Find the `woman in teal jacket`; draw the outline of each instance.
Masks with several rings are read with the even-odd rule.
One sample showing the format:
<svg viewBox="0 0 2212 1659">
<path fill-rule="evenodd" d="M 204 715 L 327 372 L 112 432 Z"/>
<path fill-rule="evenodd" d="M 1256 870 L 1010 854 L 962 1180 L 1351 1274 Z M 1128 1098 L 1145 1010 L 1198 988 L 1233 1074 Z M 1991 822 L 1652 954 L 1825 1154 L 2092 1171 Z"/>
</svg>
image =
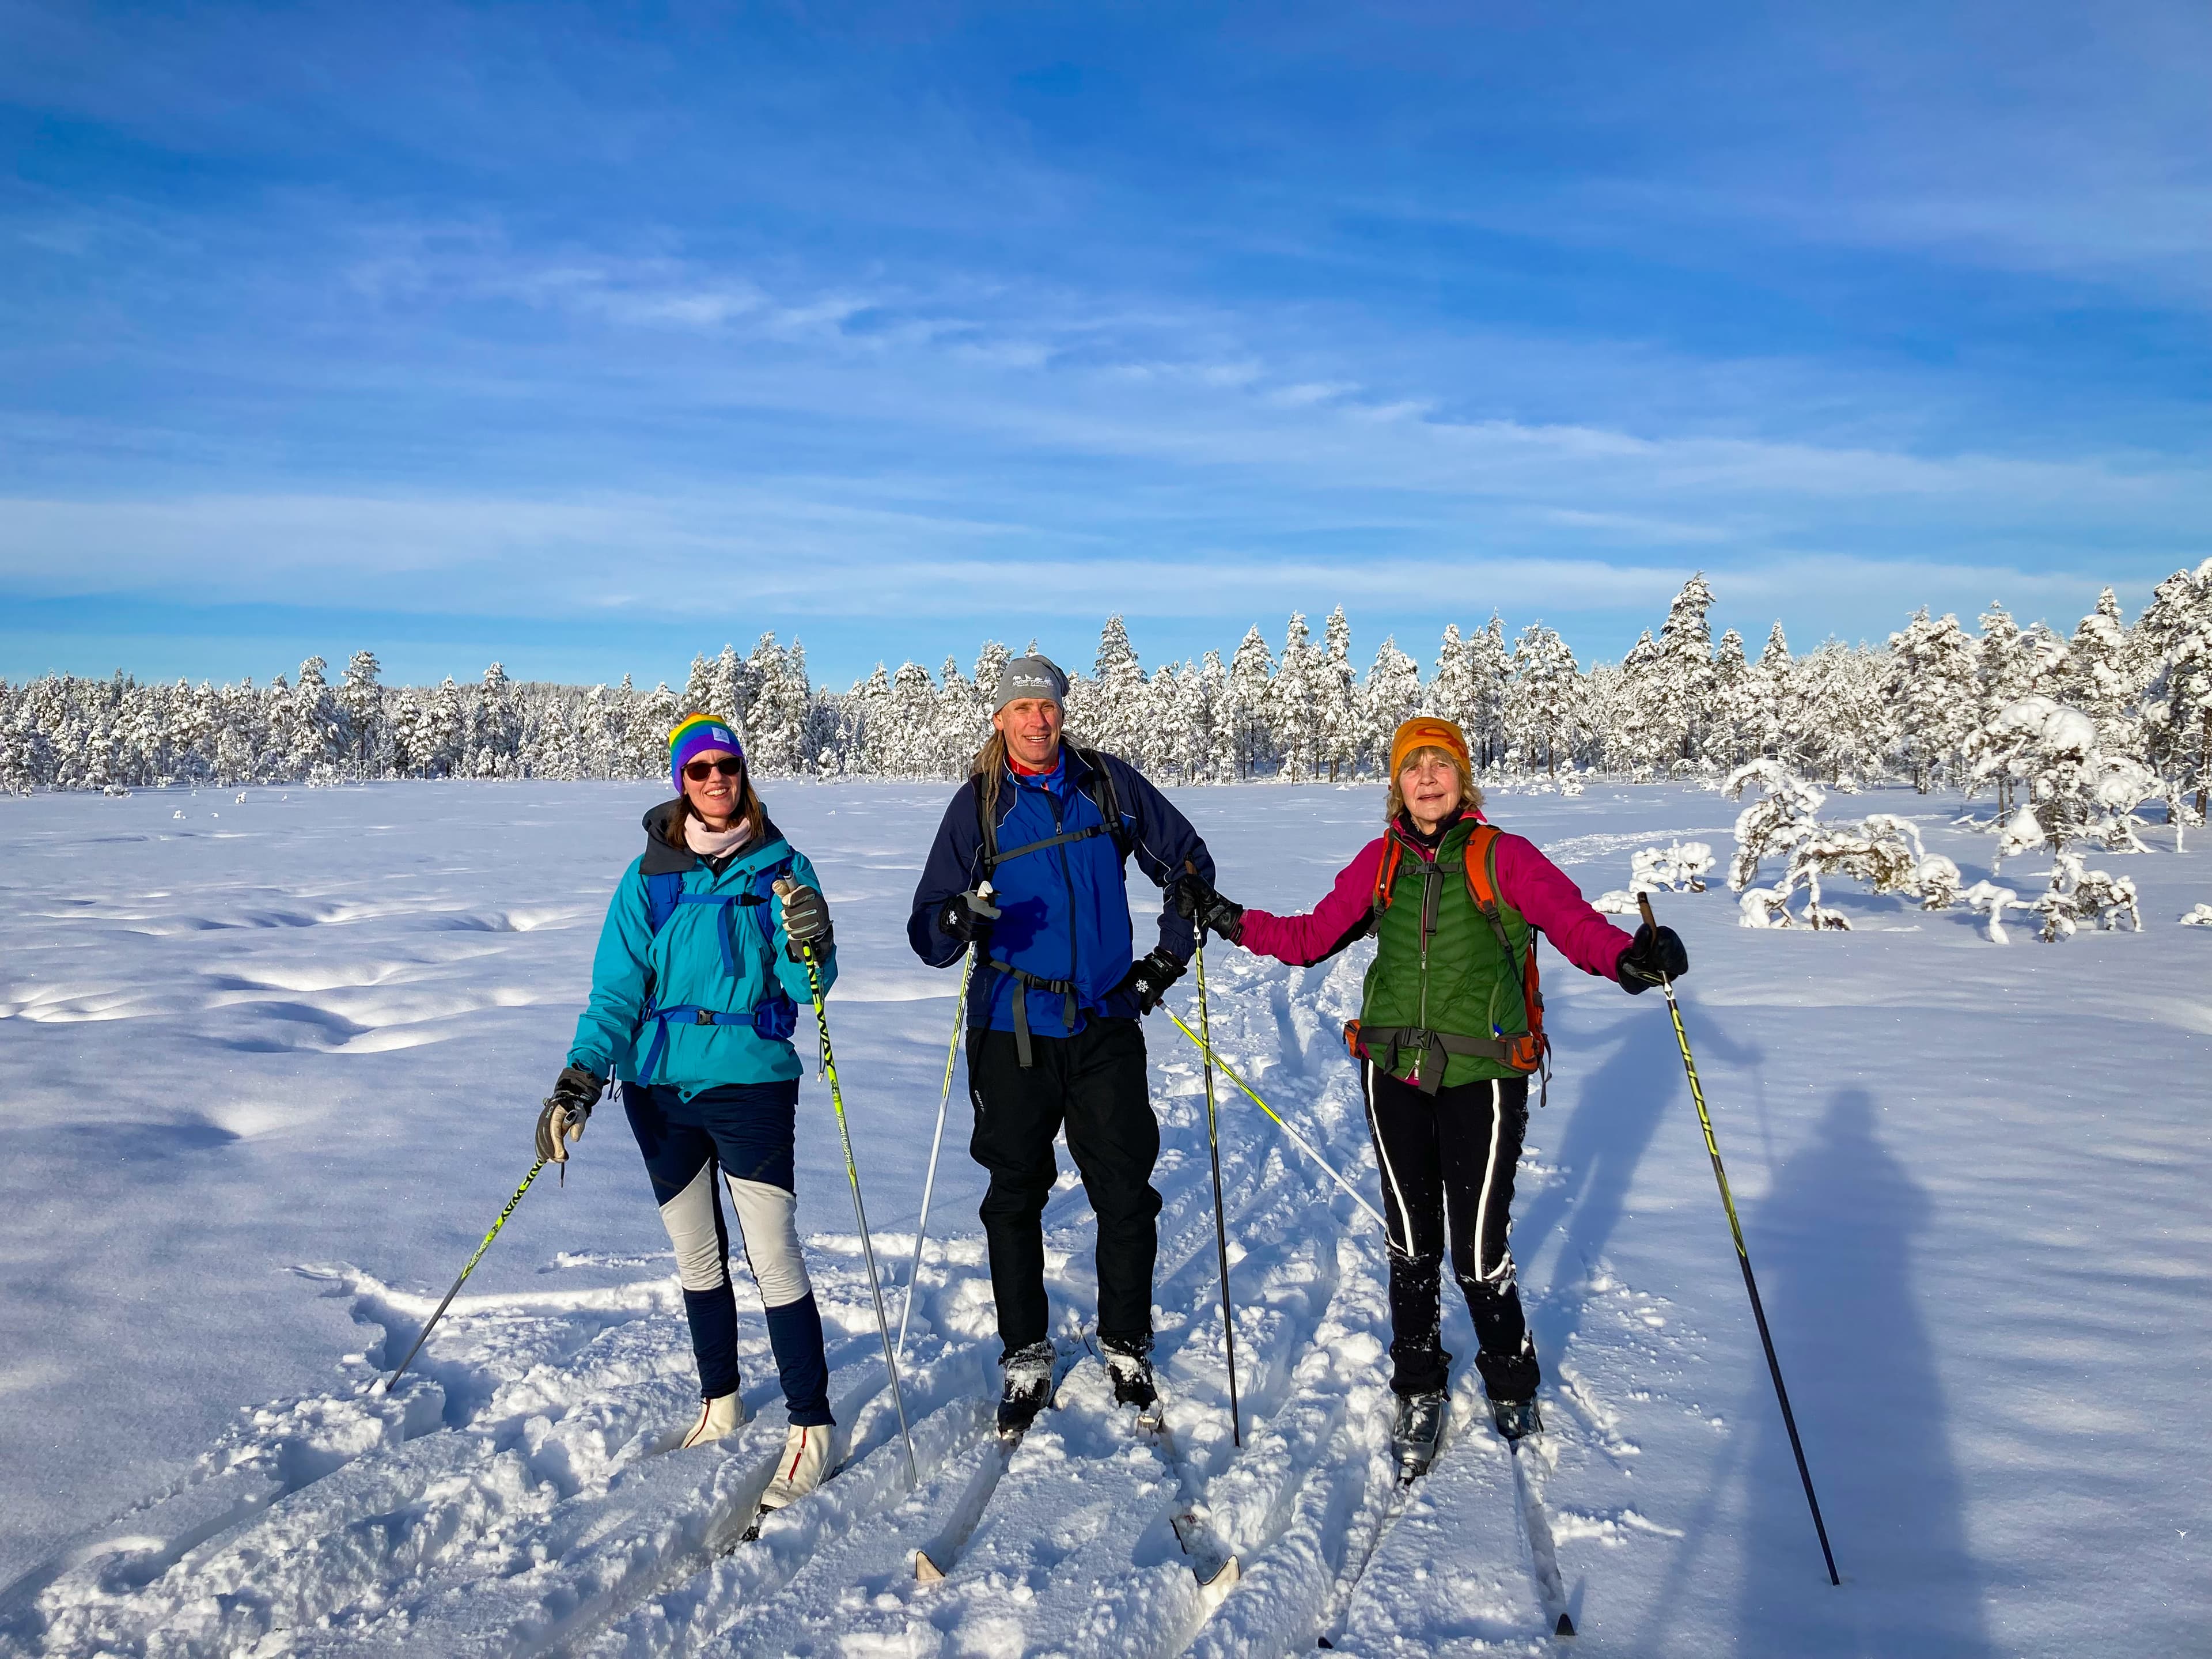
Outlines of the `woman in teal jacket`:
<svg viewBox="0 0 2212 1659">
<path fill-rule="evenodd" d="M 815 1488 L 827 1468 L 832 1429 L 822 1328 L 795 1227 L 794 1116 L 802 1065 L 791 1042 L 801 1005 L 811 1002 L 804 952 L 813 954 L 825 991 L 837 971 L 830 922 L 813 868 L 769 823 L 747 775 L 736 733 L 712 715 L 690 714 L 671 734 L 671 775 L 679 797 L 646 813 L 647 848 L 617 883 L 594 958 L 592 992 L 564 1068 L 538 1121 L 538 1156 L 563 1163 L 610 1076 L 621 1081 L 623 1101 L 674 1250 L 702 1384 L 702 1408 L 683 1447 L 720 1440 L 743 1421 L 726 1237 L 714 1171 L 725 1181 L 760 1292 L 791 1422 L 786 1449 L 762 1506 L 780 1508 Z"/>
</svg>

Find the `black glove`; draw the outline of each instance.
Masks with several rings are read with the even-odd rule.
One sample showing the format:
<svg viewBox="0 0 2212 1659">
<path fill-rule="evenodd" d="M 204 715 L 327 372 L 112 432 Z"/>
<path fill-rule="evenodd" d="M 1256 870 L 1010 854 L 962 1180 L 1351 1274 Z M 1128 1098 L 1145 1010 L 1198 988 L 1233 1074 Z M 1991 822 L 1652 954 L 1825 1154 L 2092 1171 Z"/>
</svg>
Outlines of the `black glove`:
<svg viewBox="0 0 2212 1659">
<path fill-rule="evenodd" d="M 1688 960 L 1682 941 L 1672 928 L 1641 924 L 1631 946 L 1620 959 L 1617 972 L 1618 981 L 1630 994 L 1638 994 L 1663 978 L 1674 981 L 1687 974 Z"/>
<path fill-rule="evenodd" d="M 940 905 L 934 920 L 939 931 L 963 943 L 970 943 L 988 934 L 990 922 L 1002 914 L 986 891 L 968 891 L 955 896 Z"/>
<path fill-rule="evenodd" d="M 1244 908 L 1225 898 L 1201 877 L 1188 872 L 1171 881 L 1167 894 L 1176 914 L 1203 930 L 1210 930 L 1231 943 L 1239 942 Z"/>
<path fill-rule="evenodd" d="M 783 906 L 782 923 L 787 935 L 787 955 L 793 961 L 802 960 L 810 951 L 818 959 L 826 955 L 832 942 L 832 927 L 825 901 L 818 889 L 795 883 L 780 890 Z"/>
<path fill-rule="evenodd" d="M 1167 990 L 1184 973 L 1184 964 L 1166 951 L 1163 946 L 1135 962 L 1115 989 L 1115 994 L 1128 993 L 1136 998 L 1139 1015 L 1148 1014 L 1158 1006 Z"/>
<path fill-rule="evenodd" d="M 579 1139 L 604 1088 L 603 1081 L 591 1068 L 571 1063 L 558 1075 L 550 1097 L 544 1101 L 536 1128 L 536 1150 L 539 1160 L 565 1163 L 568 1156 L 565 1142 Z"/>
</svg>

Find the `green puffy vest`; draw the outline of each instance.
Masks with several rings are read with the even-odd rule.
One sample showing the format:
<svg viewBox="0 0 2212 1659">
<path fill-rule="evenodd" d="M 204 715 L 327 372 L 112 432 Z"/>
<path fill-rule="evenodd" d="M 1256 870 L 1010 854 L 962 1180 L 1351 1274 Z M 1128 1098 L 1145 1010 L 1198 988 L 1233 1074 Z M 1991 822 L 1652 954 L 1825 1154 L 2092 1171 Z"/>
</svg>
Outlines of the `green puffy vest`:
<svg viewBox="0 0 2212 1659">
<path fill-rule="evenodd" d="M 1463 859 L 1480 822 L 1470 817 L 1449 829 L 1431 863 L 1393 825 L 1383 859 L 1400 854 L 1377 928 L 1378 951 L 1364 980 L 1359 1036 L 1369 1058 L 1403 1079 L 1421 1067 L 1420 1086 L 1428 1091 L 1474 1080 L 1526 1077 L 1533 1067 L 1509 1063 L 1498 1038 L 1525 1037 L 1530 1029 L 1521 969 L 1534 945 L 1532 931 L 1522 915 L 1499 897 L 1497 912 L 1512 957 L 1470 894 Z M 1437 1048 L 1426 1034 L 1441 1033 L 1445 1039 L 1442 1077 L 1435 1075 Z M 1486 887 L 1496 891 L 1493 866 Z"/>
</svg>

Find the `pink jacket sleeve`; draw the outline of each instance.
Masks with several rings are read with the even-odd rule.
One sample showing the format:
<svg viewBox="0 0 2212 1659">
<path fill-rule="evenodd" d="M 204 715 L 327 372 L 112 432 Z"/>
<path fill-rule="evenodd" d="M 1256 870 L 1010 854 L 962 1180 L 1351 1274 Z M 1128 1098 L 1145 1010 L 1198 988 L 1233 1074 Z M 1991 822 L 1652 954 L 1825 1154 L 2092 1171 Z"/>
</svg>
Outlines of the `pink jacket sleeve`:
<svg viewBox="0 0 2212 1659">
<path fill-rule="evenodd" d="M 1507 832 L 1498 842 L 1496 864 L 1500 896 L 1547 937 L 1568 960 L 1591 975 L 1617 978 L 1619 962 L 1633 942 L 1631 935 L 1611 924 L 1587 902 L 1572 880 L 1527 839 Z"/>
<path fill-rule="evenodd" d="M 1373 884 L 1385 842 L 1379 837 L 1364 848 L 1339 875 L 1331 890 L 1310 914 L 1280 917 L 1255 908 L 1245 908 L 1238 943 L 1246 950 L 1301 966 L 1318 962 L 1344 948 L 1365 926 L 1370 916 Z"/>
</svg>

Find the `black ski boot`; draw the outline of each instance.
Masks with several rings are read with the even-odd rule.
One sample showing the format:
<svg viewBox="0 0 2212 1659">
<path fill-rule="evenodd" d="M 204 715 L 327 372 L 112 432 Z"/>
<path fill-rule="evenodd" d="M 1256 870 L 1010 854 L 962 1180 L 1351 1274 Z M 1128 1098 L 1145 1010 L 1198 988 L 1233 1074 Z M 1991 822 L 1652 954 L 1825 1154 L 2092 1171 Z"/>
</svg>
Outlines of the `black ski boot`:
<svg viewBox="0 0 2212 1659">
<path fill-rule="evenodd" d="M 1448 1395 L 1439 1390 L 1419 1395 L 1398 1396 L 1392 1435 L 1393 1449 L 1398 1461 L 1401 1481 L 1410 1481 L 1425 1474 L 1435 1458 L 1448 1411 Z"/>
<path fill-rule="evenodd" d="M 1490 1403 L 1494 1423 L 1499 1435 L 1510 1443 L 1542 1431 L 1543 1425 L 1537 1401 L 1532 1397 L 1518 1401 L 1492 1399 Z"/>
<path fill-rule="evenodd" d="M 1118 1340 L 1101 1340 L 1102 1355 L 1112 1380 L 1116 1404 L 1136 1407 L 1141 1425 L 1157 1421 L 1158 1397 L 1149 1358 L 1150 1339 L 1133 1342 Z"/>
<path fill-rule="evenodd" d="M 1020 1438 L 1050 1400 L 1055 1351 L 1048 1339 L 1006 1353 L 1002 1359 L 1005 1382 L 996 1418 L 999 1434 L 1010 1440 Z"/>
</svg>

